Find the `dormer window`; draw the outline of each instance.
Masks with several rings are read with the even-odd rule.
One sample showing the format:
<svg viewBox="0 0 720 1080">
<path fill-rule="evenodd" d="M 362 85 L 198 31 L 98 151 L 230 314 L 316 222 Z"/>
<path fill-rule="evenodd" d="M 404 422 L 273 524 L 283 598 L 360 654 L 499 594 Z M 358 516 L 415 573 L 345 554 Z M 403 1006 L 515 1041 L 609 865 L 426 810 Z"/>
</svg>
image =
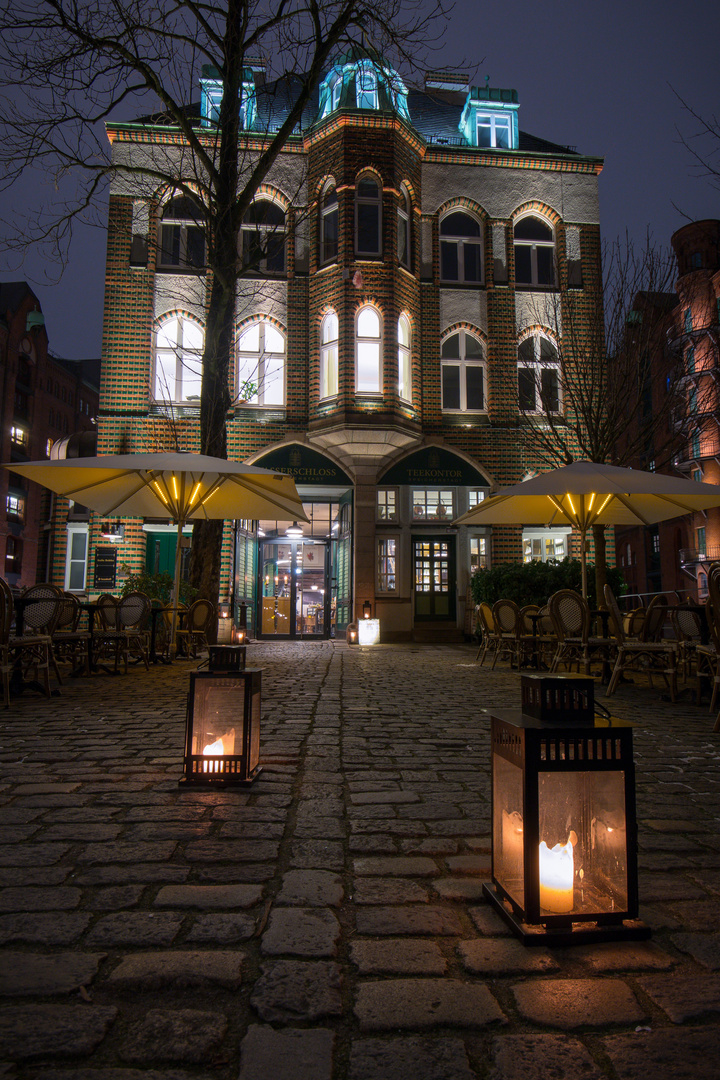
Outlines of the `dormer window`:
<svg viewBox="0 0 720 1080">
<path fill-rule="evenodd" d="M 211 65 L 203 65 L 201 81 L 201 118 L 204 127 L 218 126 L 223 92 L 223 84 L 218 70 Z M 241 130 L 253 129 L 257 114 L 254 69 L 247 66 L 243 71 L 243 77 L 240 89 L 239 112 Z"/>
<path fill-rule="evenodd" d="M 374 67 L 369 64 L 365 64 L 358 69 L 356 75 L 356 102 L 358 108 L 369 109 L 378 109 L 377 73 Z"/>
<path fill-rule="evenodd" d="M 478 112 L 477 117 L 477 147 L 483 147 L 509 149 L 511 145 L 511 118 L 507 115 L 502 115 Z"/>
<path fill-rule="evenodd" d="M 509 150 L 518 149 L 518 106 L 517 91 L 510 89 L 499 89 L 486 87 L 471 87 L 465 103 L 458 127 L 469 144 L 480 148 Z"/>
<path fill-rule="evenodd" d="M 338 109 L 395 111 L 409 123 L 410 119 L 407 102 L 407 88 L 397 73 L 387 65 L 379 54 L 369 55 L 368 50 L 354 45 L 343 57 L 339 58 L 325 76 L 319 87 L 319 116 L 323 119 Z"/>
</svg>

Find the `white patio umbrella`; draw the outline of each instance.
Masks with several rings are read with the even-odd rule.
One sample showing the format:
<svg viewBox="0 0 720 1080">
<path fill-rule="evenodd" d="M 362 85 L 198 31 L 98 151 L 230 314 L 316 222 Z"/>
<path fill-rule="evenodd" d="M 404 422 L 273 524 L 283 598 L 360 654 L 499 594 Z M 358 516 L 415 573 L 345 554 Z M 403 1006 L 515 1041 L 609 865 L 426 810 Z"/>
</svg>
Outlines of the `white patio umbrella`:
<svg viewBox="0 0 720 1080">
<path fill-rule="evenodd" d="M 650 525 L 684 514 L 720 506 L 720 487 L 668 475 L 577 460 L 568 466 L 553 470 L 499 491 L 457 519 L 454 524 L 571 525 L 581 533 L 582 595 L 587 598 L 586 538 L 588 530 L 594 524 L 627 526 Z"/>
<path fill-rule="evenodd" d="M 266 518 L 285 521 L 307 521 L 294 481 L 289 476 L 246 464 L 190 453 L 161 453 L 157 454 L 134 454 L 8 464 L 4 467 L 105 516 L 169 518 L 177 523 L 178 537 L 175 565 L 171 648 L 174 652 L 180 577 L 180 541 L 184 526 L 189 522 L 206 519 L 255 519 Z"/>
</svg>

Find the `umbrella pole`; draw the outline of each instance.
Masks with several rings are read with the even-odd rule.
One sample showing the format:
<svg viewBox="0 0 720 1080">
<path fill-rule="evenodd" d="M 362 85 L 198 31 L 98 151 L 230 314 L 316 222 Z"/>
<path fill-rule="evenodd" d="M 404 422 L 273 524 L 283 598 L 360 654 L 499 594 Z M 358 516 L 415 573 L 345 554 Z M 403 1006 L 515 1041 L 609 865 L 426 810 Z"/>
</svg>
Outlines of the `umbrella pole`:
<svg viewBox="0 0 720 1080">
<path fill-rule="evenodd" d="M 181 567 L 181 543 L 184 523 L 179 520 L 177 531 L 177 540 L 175 558 L 175 565 L 173 595 L 173 602 L 171 626 L 170 659 L 174 661 L 177 651 L 176 633 L 178 617 L 179 595 Z"/>
<path fill-rule="evenodd" d="M 587 600 L 588 591 L 587 574 L 587 562 L 586 539 L 587 532 L 586 528 L 581 528 L 581 555 L 582 593 L 583 599 Z"/>
</svg>

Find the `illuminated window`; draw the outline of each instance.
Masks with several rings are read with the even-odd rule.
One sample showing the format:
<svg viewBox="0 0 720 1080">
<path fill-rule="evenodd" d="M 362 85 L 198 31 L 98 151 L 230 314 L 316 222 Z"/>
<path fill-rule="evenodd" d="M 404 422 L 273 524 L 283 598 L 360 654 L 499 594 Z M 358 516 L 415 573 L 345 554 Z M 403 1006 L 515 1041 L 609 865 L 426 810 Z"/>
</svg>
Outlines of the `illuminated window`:
<svg viewBox="0 0 720 1080">
<path fill-rule="evenodd" d="M 381 239 L 381 191 L 377 181 L 374 177 L 367 175 L 359 179 L 356 187 L 355 206 L 355 230 L 356 250 L 357 256 L 379 256 L 382 250 Z"/>
<path fill-rule="evenodd" d="M 321 202 L 320 225 L 320 264 L 325 264 L 337 260 L 338 250 L 338 203 L 337 192 L 334 186 L 329 186 L 324 191 Z"/>
<path fill-rule="evenodd" d="M 569 529 L 534 530 L 526 529 L 523 533 L 523 561 L 527 563 L 535 561 L 561 560 L 568 555 L 568 539 Z"/>
<path fill-rule="evenodd" d="M 401 400 L 408 402 L 412 401 L 412 376 L 411 353 L 411 337 L 410 324 L 407 316 L 401 315 L 398 321 L 398 393 Z"/>
<path fill-rule="evenodd" d="M 357 108 L 370 109 L 378 109 L 378 101 L 377 73 L 373 65 L 368 63 L 358 67 L 356 74 L 356 100 Z"/>
<path fill-rule="evenodd" d="M 285 213 L 280 205 L 268 199 L 256 199 L 246 212 L 241 229 L 242 259 L 245 268 L 258 273 L 276 275 L 285 273 Z"/>
<path fill-rule="evenodd" d="M 29 444 L 29 433 L 28 429 L 18 425 L 11 425 L 11 441 L 14 448 L 26 451 Z"/>
<path fill-rule="evenodd" d="M 482 341 L 471 332 L 460 330 L 446 337 L 441 345 L 442 408 L 444 412 L 481 412 L 486 410 L 486 369 Z"/>
<path fill-rule="evenodd" d="M 68 526 L 67 549 L 65 571 L 65 589 L 72 592 L 83 592 L 86 586 L 88 553 L 88 525 L 73 524 Z"/>
<path fill-rule="evenodd" d="M 470 537 L 470 573 L 471 575 L 480 569 L 486 569 L 488 565 L 488 540 L 484 537 Z"/>
<path fill-rule="evenodd" d="M 409 267 L 411 263 L 411 205 L 409 193 L 406 187 L 402 184 L 400 195 L 400 200 L 397 213 L 397 253 L 399 262 L 404 266 Z"/>
<path fill-rule="evenodd" d="M 516 224 L 514 230 L 515 278 L 517 285 L 546 286 L 554 286 L 556 281 L 555 268 L 555 242 L 553 230 L 548 223 L 538 217 L 528 216 L 520 219 Z"/>
<path fill-rule="evenodd" d="M 204 344 L 204 331 L 198 322 L 184 316 L 178 316 L 165 320 L 156 331 L 155 364 L 153 391 L 156 402 L 183 402 L 199 404 L 202 381 L 202 359 Z"/>
<path fill-rule="evenodd" d="M 390 592 L 396 590 L 396 540 L 392 538 L 379 538 L 377 542 L 377 587 L 379 592 Z"/>
<path fill-rule="evenodd" d="M 512 140 L 512 125 L 511 116 L 491 113 L 490 114 L 477 112 L 477 147 L 510 149 Z"/>
<path fill-rule="evenodd" d="M 520 412 L 558 414 L 561 410 L 560 389 L 560 375 L 558 355 L 555 345 L 546 335 L 536 334 L 521 342 L 518 348 L 518 391 Z"/>
<path fill-rule="evenodd" d="M 7 516 L 12 517 L 18 520 L 24 520 L 25 514 L 25 492 L 17 489 L 12 489 L 8 491 L 6 498 L 6 510 Z"/>
<path fill-rule="evenodd" d="M 167 269 L 171 268 L 199 270 L 205 266 L 205 236 L 202 211 L 199 205 L 187 196 L 179 196 L 166 203 L 163 209 L 159 232 L 158 267 Z"/>
<path fill-rule="evenodd" d="M 330 312 L 324 317 L 321 328 L 320 363 L 320 400 L 336 397 L 338 392 L 338 318 L 335 312 Z"/>
<path fill-rule="evenodd" d="M 468 492 L 468 507 L 470 509 L 480 504 L 486 497 L 486 491 L 481 489 L 470 489 Z"/>
<path fill-rule="evenodd" d="M 482 238 L 480 222 L 467 212 L 455 211 L 444 216 L 440 223 L 440 275 L 443 282 L 480 283 L 482 279 Z"/>
<path fill-rule="evenodd" d="M 450 521 L 454 516 L 453 491 L 436 489 L 412 489 L 412 516 L 414 521 Z"/>
<path fill-rule="evenodd" d="M 238 345 L 238 369 L 236 393 L 239 401 L 252 405 L 267 407 L 283 406 L 285 402 L 285 338 L 281 331 L 268 321 L 264 320 L 250 324 L 240 335 Z"/>
<path fill-rule="evenodd" d="M 394 488 L 379 488 L 377 491 L 377 519 L 380 521 L 393 521 L 397 520 L 397 490 Z"/>
<path fill-rule="evenodd" d="M 356 320 L 356 393 L 381 393 L 381 322 L 377 310 L 367 304 L 359 310 Z"/>
</svg>

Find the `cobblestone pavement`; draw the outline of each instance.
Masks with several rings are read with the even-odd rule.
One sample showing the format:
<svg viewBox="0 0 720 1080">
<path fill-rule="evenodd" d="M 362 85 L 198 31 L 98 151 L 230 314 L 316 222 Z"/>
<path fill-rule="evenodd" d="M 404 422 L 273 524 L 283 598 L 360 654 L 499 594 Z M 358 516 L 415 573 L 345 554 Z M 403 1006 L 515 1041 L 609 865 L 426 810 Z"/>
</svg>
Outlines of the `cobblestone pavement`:
<svg viewBox="0 0 720 1080">
<path fill-rule="evenodd" d="M 519 705 L 519 676 L 500 664 L 494 673 L 475 664 L 472 646 L 384 646 L 360 650 L 330 643 L 272 644 L 251 645 L 252 664 L 263 668 L 262 774 L 250 790 L 179 790 L 189 664 L 67 682 L 60 698 L 24 694 L 0 720 L 0 1077 L 39 1080 L 466 1080 L 647 1080 L 717 1080 L 720 1043 L 720 742 L 706 705 L 664 702 L 658 688 L 625 684 L 612 700 L 614 713 L 635 722 L 642 915 L 654 930 L 651 942 L 523 949 L 483 901 L 480 887 L 489 874 L 489 713 Z"/>
</svg>

